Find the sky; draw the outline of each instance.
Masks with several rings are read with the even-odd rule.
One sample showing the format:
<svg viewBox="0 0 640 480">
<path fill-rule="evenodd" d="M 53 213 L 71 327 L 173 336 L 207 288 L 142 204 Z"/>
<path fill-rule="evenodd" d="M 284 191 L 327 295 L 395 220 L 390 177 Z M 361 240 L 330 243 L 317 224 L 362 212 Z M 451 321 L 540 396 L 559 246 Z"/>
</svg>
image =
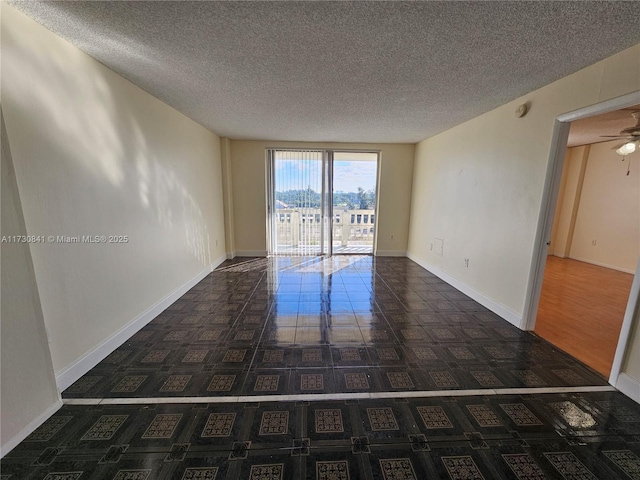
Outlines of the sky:
<svg viewBox="0 0 640 480">
<path fill-rule="evenodd" d="M 334 191 L 353 192 L 357 191 L 357 187 L 361 187 L 365 190 L 370 190 L 375 189 L 376 179 L 376 173 L 377 167 L 375 162 L 361 161 L 334 161 Z"/>
<path fill-rule="evenodd" d="M 282 191 L 307 188 L 309 186 L 318 193 L 321 189 L 321 157 L 311 158 L 300 161 L 296 159 L 276 159 L 276 187 L 278 191 Z M 341 160 L 335 159 L 334 164 L 334 191 L 355 192 L 359 186 L 366 190 L 375 190 L 377 165 L 375 161 Z"/>
</svg>

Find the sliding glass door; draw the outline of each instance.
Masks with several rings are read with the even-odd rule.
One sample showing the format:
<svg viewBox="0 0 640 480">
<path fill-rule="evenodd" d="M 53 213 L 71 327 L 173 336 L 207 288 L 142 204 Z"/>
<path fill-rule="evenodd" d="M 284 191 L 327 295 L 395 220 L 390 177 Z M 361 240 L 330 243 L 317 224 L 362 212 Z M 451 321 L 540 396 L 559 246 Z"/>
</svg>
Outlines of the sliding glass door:
<svg viewBox="0 0 640 480">
<path fill-rule="evenodd" d="M 326 152 L 318 150 L 269 150 L 270 184 L 269 193 L 269 249 L 271 255 L 322 255 L 328 253 L 328 240 L 326 196 L 327 186 L 327 157 Z"/>
<path fill-rule="evenodd" d="M 378 154 L 374 152 L 345 152 L 329 150 L 288 150 L 268 149 L 267 176 L 268 209 L 267 216 L 268 246 L 270 255 L 298 256 L 342 254 L 372 254 L 375 236 L 376 206 L 376 189 Z"/>
<path fill-rule="evenodd" d="M 341 152 L 335 151 L 333 157 L 333 199 L 332 210 L 333 214 L 332 243 L 333 254 L 373 254 L 376 214 L 376 193 L 378 154 L 370 152 Z"/>
</svg>

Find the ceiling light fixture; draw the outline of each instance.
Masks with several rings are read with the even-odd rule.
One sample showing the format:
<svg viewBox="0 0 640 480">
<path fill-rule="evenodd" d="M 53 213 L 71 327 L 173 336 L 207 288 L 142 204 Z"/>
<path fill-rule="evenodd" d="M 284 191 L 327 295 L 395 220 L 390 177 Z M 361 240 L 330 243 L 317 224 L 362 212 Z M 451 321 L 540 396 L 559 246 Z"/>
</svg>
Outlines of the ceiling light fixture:
<svg viewBox="0 0 640 480">
<path fill-rule="evenodd" d="M 628 142 L 616 149 L 616 153 L 620 155 L 625 156 L 632 153 L 636 151 L 636 142 Z"/>
</svg>

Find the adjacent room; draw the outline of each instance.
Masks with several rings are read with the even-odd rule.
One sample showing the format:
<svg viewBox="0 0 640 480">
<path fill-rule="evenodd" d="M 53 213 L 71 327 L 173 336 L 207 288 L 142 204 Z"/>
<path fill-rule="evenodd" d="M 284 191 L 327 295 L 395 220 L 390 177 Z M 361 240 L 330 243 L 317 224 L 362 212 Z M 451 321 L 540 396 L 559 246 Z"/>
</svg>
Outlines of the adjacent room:
<svg viewBox="0 0 640 480">
<path fill-rule="evenodd" d="M 631 168 L 638 168 L 639 151 L 618 151 L 626 145 L 628 133 L 639 129 L 640 104 L 631 107 L 572 122 L 555 213 L 541 299 L 535 329 L 537 334 L 579 359 L 606 377 L 610 374 L 640 250 L 640 176 L 631 174 Z"/>
<path fill-rule="evenodd" d="M 640 464 L 640 164 L 640 132 L 632 115 L 640 110 L 640 19 L 634 2 L 121 2 L 9 0 L 1 2 L 1 112 L 2 167 L 0 475 L 4 479 L 252 479 L 423 479 L 636 478 Z"/>
</svg>

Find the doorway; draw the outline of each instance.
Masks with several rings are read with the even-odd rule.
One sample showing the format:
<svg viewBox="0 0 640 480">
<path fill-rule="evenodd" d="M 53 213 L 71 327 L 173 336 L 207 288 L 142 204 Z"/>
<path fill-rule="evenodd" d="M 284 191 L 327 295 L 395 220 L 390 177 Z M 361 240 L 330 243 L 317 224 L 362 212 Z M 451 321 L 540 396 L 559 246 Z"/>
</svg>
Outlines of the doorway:
<svg viewBox="0 0 640 480">
<path fill-rule="evenodd" d="M 571 125 L 543 282 L 535 330 L 537 334 L 583 362 L 604 376 L 610 373 L 635 268 L 640 251 L 640 177 L 637 170 L 640 151 L 622 157 L 614 150 L 622 144 L 620 139 L 611 139 L 600 134 L 617 133 L 635 123 L 631 114 L 637 110 L 634 106 L 575 122 Z"/>
<path fill-rule="evenodd" d="M 377 187 L 379 153 L 370 151 L 275 149 L 268 149 L 267 154 L 267 242 L 269 255 L 306 256 L 350 254 L 372 255 L 375 249 L 377 212 Z"/>
<path fill-rule="evenodd" d="M 628 140 L 604 138 L 600 135 L 617 135 L 625 128 L 635 123 L 631 113 L 640 109 L 637 103 L 640 96 L 636 93 L 558 117 L 555 130 L 554 146 L 545 189 L 546 210 L 541 213 L 537 262 L 532 271 L 532 291 L 524 326 L 584 362 L 616 385 L 632 322 L 633 312 L 638 301 L 637 286 L 632 288 L 640 254 L 640 206 L 637 202 L 640 192 L 640 154 L 621 156 L 615 150 Z M 592 134 L 592 141 L 587 141 L 589 130 Z"/>
</svg>

